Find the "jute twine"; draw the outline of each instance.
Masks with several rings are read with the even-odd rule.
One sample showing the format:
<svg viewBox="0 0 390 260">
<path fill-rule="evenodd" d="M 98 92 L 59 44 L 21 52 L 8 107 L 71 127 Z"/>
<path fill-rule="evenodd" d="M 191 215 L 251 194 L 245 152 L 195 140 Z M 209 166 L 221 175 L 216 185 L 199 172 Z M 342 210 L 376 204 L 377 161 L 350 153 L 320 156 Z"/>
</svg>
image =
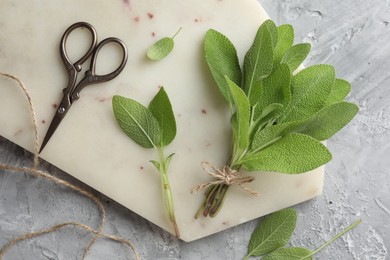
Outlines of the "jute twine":
<svg viewBox="0 0 390 260">
<path fill-rule="evenodd" d="M 84 250 L 82 257 L 84 259 L 98 238 L 105 238 L 128 246 L 134 254 L 136 259 L 139 260 L 140 257 L 133 243 L 121 237 L 103 233 L 103 229 L 106 221 L 106 213 L 102 203 L 95 195 L 82 188 L 68 182 L 57 177 L 53 176 L 46 172 L 38 169 L 39 165 L 39 161 L 38 154 L 39 150 L 38 127 L 37 120 L 32 100 L 23 82 L 16 76 L 9 74 L 0 72 L 0 75 L 9 79 L 15 80 L 19 85 L 28 101 L 32 119 L 35 139 L 34 142 L 34 149 L 33 166 L 32 168 L 26 167 L 20 167 L 4 164 L 0 164 L 0 170 L 4 170 L 22 173 L 29 173 L 35 176 L 45 178 L 54 183 L 67 187 L 76 191 L 92 200 L 98 207 L 101 215 L 101 220 L 97 229 L 96 230 L 89 226 L 78 222 L 66 222 L 58 224 L 49 228 L 24 234 L 12 240 L 1 249 L 0 254 L 0 260 L 2 260 L 7 251 L 13 246 L 19 242 L 50 233 L 54 232 L 65 227 L 71 226 L 79 228 L 91 233 L 95 235 L 94 236 Z"/>
<path fill-rule="evenodd" d="M 221 169 L 218 169 L 209 162 L 203 160 L 202 165 L 203 170 L 209 175 L 215 178 L 215 180 L 205 183 L 200 184 L 194 187 L 190 192 L 194 193 L 204 189 L 208 188 L 209 186 L 221 184 L 229 185 L 235 185 L 233 184 L 239 185 L 242 189 L 251 194 L 259 197 L 260 193 L 245 186 L 243 184 L 252 182 L 255 178 L 252 176 L 241 176 L 237 170 L 234 170 L 227 166 L 225 166 Z"/>
</svg>

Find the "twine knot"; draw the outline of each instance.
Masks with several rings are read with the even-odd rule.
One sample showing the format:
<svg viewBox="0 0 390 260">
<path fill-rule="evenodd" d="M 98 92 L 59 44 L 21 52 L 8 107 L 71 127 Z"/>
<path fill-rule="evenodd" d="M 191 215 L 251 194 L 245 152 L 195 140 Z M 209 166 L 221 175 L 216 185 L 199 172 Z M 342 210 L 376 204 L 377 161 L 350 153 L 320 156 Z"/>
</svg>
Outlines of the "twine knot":
<svg viewBox="0 0 390 260">
<path fill-rule="evenodd" d="M 251 194 L 259 197 L 260 193 L 247 187 L 242 185 L 243 184 L 252 182 L 255 178 L 252 176 L 241 176 L 238 171 L 230 168 L 229 166 L 225 165 L 223 168 L 219 169 L 214 166 L 209 162 L 203 161 L 201 164 L 204 171 L 209 175 L 215 178 L 215 180 L 197 185 L 191 190 L 191 194 L 207 188 L 213 185 L 224 184 L 229 186 L 234 184 L 239 185 L 242 189 Z"/>
</svg>

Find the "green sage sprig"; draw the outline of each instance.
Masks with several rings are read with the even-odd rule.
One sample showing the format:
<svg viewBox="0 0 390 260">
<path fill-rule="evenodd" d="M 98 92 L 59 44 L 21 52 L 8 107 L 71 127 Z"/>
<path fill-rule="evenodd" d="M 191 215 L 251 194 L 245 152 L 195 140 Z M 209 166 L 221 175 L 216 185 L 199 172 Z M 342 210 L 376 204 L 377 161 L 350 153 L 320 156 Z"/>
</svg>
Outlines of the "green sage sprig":
<svg viewBox="0 0 390 260">
<path fill-rule="evenodd" d="M 290 174 L 298 174 L 312 170 L 330 161 L 331 154 L 321 141 L 328 139 L 346 125 L 355 115 L 358 111 L 358 107 L 354 104 L 343 101 L 351 89 L 348 82 L 335 77 L 335 69 L 329 65 L 316 65 L 303 69 L 294 75 L 297 69 L 306 58 L 310 50 L 310 44 L 305 43 L 293 45 L 294 31 L 290 25 L 282 25 L 277 27 L 272 20 L 267 20 L 259 27 L 252 45 L 245 56 L 242 71 L 235 47 L 227 37 L 211 28 L 206 34 L 204 41 L 204 53 L 206 62 L 218 88 L 230 107 L 231 116 L 232 140 L 232 152 L 230 160 L 226 166 L 233 170 L 260 171 L 269 171 Z M 229 186 L 225 184 L 217 184 L 210 187 L 206 192 L 206 197 L 196 215 L 215 216 L 221 208 Z"/>
<path fill-rule="evenodd" d="M 168 215 L 169 220 L 173 226 L 176 237 L 180 236 L 179 230 L 176 221 L 175 217 L 172 192 L 170 186 L 167 173 L 170 162 L 174 154 L 165 156 L 164 151 L 164 147 L 170 144 L 176 136 L 176 124 L 175 119 L 170 101 L 163 87 L 161 87 L 159 91 L 152 100 L 147 108 L 141 104 L 134 100 L 120 96 L 114 96 L 112 102 L 114 115 L 118 124 L 125 134 L 131 138 L 136 143 L 145 148 L 154 148 L 157 153 L 157 160 L 151 160 L 151 162 L 161 174 L 161 180 L 163 203 Z"/>
<path fill-rule="evenodd" d="M 289 208 L 271 214 L 263 219 L 252 234 L 248 247 L 248 252 L 244 259 L 247 259 L 251 256 L 262 256 L 262 260 L 311 260 L 313 255 L 319 252 L 325 247 L 361 223 L 360 219 L 356 221 L 344 230 L 326 242 L 316 250 L 312 251 L 306 248 L 300 247 L 284 247 L 290 239 L 295 229 L 296 225 L 297 215 L 295 209 Z"/>
</svg>

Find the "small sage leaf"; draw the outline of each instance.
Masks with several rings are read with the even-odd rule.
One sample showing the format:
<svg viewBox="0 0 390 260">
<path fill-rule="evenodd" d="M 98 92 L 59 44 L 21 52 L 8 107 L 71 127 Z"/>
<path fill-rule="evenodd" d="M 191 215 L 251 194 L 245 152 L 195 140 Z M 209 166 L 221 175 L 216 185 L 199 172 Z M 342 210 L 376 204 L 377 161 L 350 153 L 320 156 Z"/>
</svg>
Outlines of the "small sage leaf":
<svg viewBox="0 0 390 260">
<path fill-rule="evenodd" d="M 287 24 L 277 27 L 278 39 L 277 44 L 274 50 L 274 60 L 275 64 L 279 64 L 281 60 L 287 50 L 293 45 L 294 39 L 294 30 L 292 26 L 288 24 Z"/>
<path fill-rule="evenodd" d="M 237 142 L 238 147 L 244 150 L 248 146 L 249 142 L 249 130 L 250 110 L 250 106 L 249 101 L 242 89 L 238 87 L 235 83 L 228 78 L 225 79 L 228 83 L 230 92 L 236 109 L 236 113 L 233 116 L 236 122 L 232 124 L 233 128 L 234 135 Z"/>
<path fill-rule="evenodd" d="M 263 92 L 261 97 L 258 101 L 259 109 L 262 109 L 269 105 L 273 103 L 279 103 L 284 105 L 288 104 L 291 98 L 291 92 L 290 87 L 292 79 L 292 72 L 287 64 L 281 64 L 277 65 L 269 76 L 263 80 Z"/>
<path fill-rule="evenodd" d="M 160 126 L 162 138 L 161 139 L 161 145 L 164 146 L 170 144 L 176 135 L 176 123 L 171 104 L 167 94 L 162 86 L 159 91 L 149 104 L 148 109 L 158 121 Z"/>
<path fill-rule="evenodd" d="M 343 101 L 350 91 L 351 90 L 351 86 L 350 83 L 344 80 L 340 79 L 336 79 L 334 85 L 333 85 L 329 96 L 326 102 L 326 105 L 330 105 L 335 103 Z"/>
<path fill-rule="evenodd" d="M 228 38 L 222 34 L 214 30 L 211 29 L 207 31 L 204 41 L 204 51 L 205 59 L 207 63 L 212 75 L 222 94 L 229 103 L 231 103 L 229 88 L 227 83 L 225 77 L 226 76 L 238 86 L 241 82 L 241 71 L 237 54 L 237 52 L 234 46 Z"/>
<path fill-rule="evenodd" d="M 309 136 L 296 133 L 292 133 L 286 135 L 281 139 L 256 153 L 245 156 L 242 160 L 242 166 L 245 170 L 252 171 L 267 171 L 284 173 L 289 174 L 297 174 L 306 172 L 317 168 L 320 166 L 325 164 L 330 161 L 332 157 L 331 154 L 323 144 L 317 140 Z"/>
<path fill-rule="evenodd" d="M 150 160 L 150 161 L 155 167 L 159 172 L 160 170 L 160 163 L 154 160 Z"/>
<path fill-rule="evenodd" d="M 253 43 L 251 47 L 245 56 L 244 61 L 244 88 L 246 93 L 250 93 L 252 88 L 261 80 L 270 74 L 272 70 L 273 66 L 273 38 L 275 38 L 274 33 L 275 30 L 271 28 L 276 28 L 275 24 L 271 20 L 267 20 L 262 24 L 258 30 Z"/>
<path fill-rule="evenodd" d="M 287 244 L 295 228 L 296 224 L 296 218 L 297 218 L 295 209 L 289 208 L 291 209 L 285 209 L 271 214 L 263 219 L 252 234 L 248 247 L 248 251 L 247 256 L 261 256 L 269 253 Z"/>
<path fill-rule="evenodd" d="M 302 43 L 293 46 L 286 51 L 281 61 L 281 63 L 286 63 L 290 67 L 291 71 L 295 71 L 302 63 L 306 58 L 310 51 L 311 47 L 312 46 L 308 43 Z"/>
<path fill-rule="evenodd" d="M 291 88 L 291 100 L 286 109 L 283 117 L 281 121 L 285 122 L 305 119 L 313 115 L 325 106 L 325 104 L 335 80 L 335 71 L 333 67 L 329 65 L 314 65 L 303 70 L 293 77 Z"/>
<path fill-rule="evenodd" d="M 308 249 L 301 247 L 291 247 L 287 248 L 280 248 L 266 255 L 261 259 L 263 260 L 311 260 L 312 258 L 312 253 L 313 252 Z"/>
<path fill-rule="evenodd" d="M 266 127 L 255 132 L 252 142 L 250 151 L 254 151 L 256 152 L 261 150 L 283 137 L 297 128 L 302 122 L 300 121 L 294 121 L 290 122 L 267 126 Z"/>
<path fill-rule="evenodd" d="M 161 39 L 156 42 L 150 47 L 148 48 L 147 53 L 147 57 L 152 60 L 156 61 L 161 60 L 167 56 L 173 50 L 174 46 L 174 37 L 180 32 L 181 28 L 180 27 L 173 37 L 165 37 Z"/>
<path fill-rule="evenodd" d="M 112 100 L 113 111 L 117 122 L 120 127 L 125 133 L 128 136 L 135 142 L 141 146 L 145 148 L 151 148 L 155 147 L 160 143 L 161 137 L 161 130 L 159 124 L 157 120 L 150 111 L 141 104 L 131 99 L 120 96 L 114 96 Z"/>
<path fill-rule="evenodd" d="M 175 154 L 176 153 L 171 153 L 173 154 L 168 155 L 165 160 L 165 164 L 166 168 L 169 168 L 170 163 L 172 158 Z"/>
<path fill-rule="evenodd" d="M 301 133 L 312 136 L 313 137 L 320 141 L 328 139 L 336 133 L 352 120 L 357 113 L 359 109 L 356 105 L 351 103 L 345 102 L 341 102 L 339 103 L 335 103 L 330 106 L 324 108 L 300 125 L 295 131 Z"/>
</svg>

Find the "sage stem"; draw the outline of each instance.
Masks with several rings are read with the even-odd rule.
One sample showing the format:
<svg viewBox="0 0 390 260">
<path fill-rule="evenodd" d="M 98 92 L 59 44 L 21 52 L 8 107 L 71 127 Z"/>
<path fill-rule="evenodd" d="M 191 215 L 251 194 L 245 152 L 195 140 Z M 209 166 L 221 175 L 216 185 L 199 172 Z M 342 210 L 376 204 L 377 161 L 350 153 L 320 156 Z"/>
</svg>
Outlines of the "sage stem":
<svg viewBox="0 0 390 260">
<path fill-rule="evenodd" d="M 169 220 L 173 227 L 176 237 L 179 238 L 180 234 L 178 226 L 176 222 L 174 210 L 173 198 L 172 193 L 170 186 L 168 177 L 167 172 L 168 165 L 166 163 L 166 159 L 164 153 L 164 149 L 163 147 L 159 147 L 157 148 L 159 160 L 159 170 L 161 174 L 161 178 L 162 192 L 163 201 L 168 217 Z"/>
</svg>

